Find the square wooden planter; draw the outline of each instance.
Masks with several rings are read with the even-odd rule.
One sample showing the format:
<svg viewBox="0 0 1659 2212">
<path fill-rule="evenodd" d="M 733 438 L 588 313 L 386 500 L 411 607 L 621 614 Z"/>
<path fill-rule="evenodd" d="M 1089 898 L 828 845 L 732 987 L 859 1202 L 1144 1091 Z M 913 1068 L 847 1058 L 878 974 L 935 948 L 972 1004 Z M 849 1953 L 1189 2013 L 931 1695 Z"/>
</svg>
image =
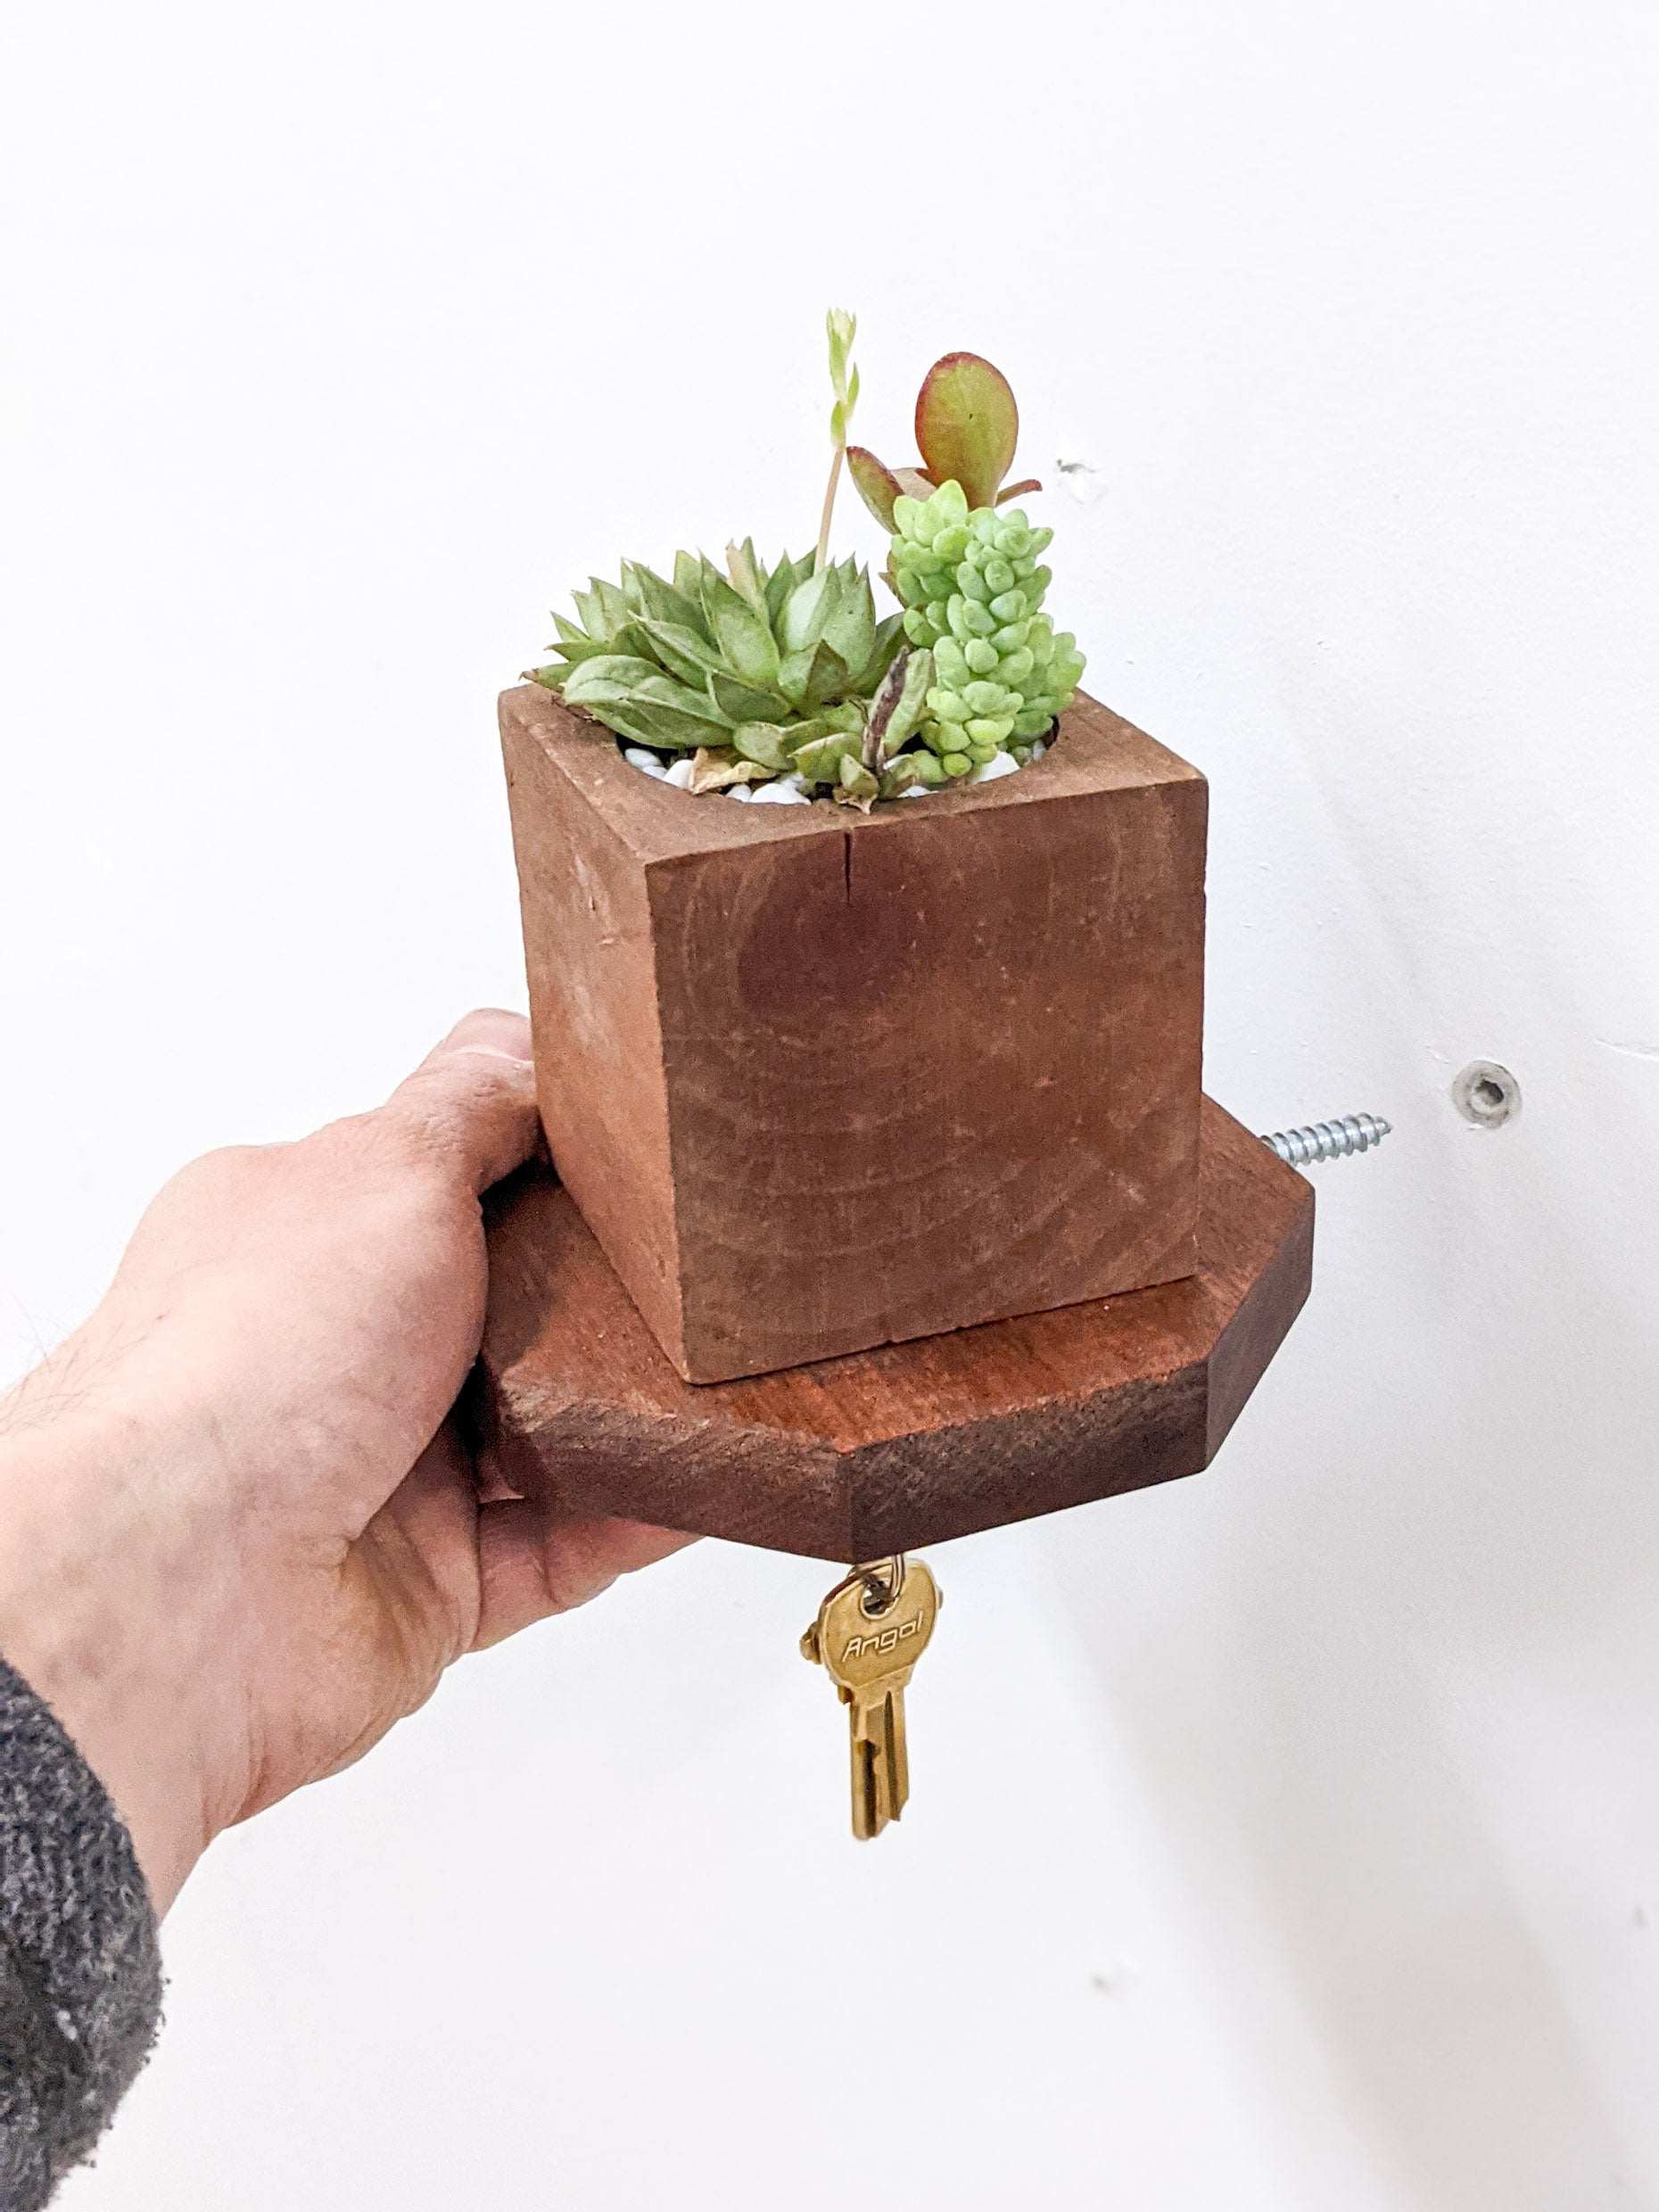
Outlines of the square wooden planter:
<svg viewBox="0 0 1659 2212">
<path fill-rule="evenodd" d="M 744 805 L 661 785 L 626 763 L 609 733 L 532 685 L 503 695 L 501 713 L 542 1114 L 558 1176 L 674 1367 L 689 1382 L 722 1382 L 1186 1277 L 1196 1267 L 1207 787 L 1196 771 L 1095 702 L 1078 697 L 1044 758 L 1016 775 L 875 810 Z"/>
</svg>

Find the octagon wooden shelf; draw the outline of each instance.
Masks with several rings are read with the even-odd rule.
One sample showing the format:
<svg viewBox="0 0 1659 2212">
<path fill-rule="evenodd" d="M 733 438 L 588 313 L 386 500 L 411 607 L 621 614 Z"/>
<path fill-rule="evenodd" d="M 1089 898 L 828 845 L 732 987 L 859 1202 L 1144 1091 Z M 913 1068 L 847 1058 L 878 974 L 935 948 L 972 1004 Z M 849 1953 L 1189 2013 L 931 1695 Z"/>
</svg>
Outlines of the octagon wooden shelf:
<svg viewBox="0 0 1659 2212">
<path fill-rule="evenodd" d="M 728 1382 L 689 1385 L 672 1367 L 550 1168 L 533 1165 L 506 1183 L 486 1201 L 491 1287 L 483 1349 L 471 1390 L 471 1415 L 508 1483 L 574 1515 L 612 1515 L 843 1563 L 868 1560 L 1194 1473 L 1212 1459 L 1306 1298 L 1311 1280 L 1313 1187 L 1208 1099 L 1202 1118 L 1198 1273 L 1181 1282 Z"/>
</svg>

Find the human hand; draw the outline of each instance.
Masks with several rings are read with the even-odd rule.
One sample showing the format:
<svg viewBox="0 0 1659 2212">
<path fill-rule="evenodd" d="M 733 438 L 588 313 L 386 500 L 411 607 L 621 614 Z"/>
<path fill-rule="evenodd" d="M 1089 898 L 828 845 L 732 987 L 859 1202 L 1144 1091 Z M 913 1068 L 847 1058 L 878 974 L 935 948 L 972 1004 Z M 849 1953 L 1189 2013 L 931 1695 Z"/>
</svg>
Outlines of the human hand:
<svg viewBox="0 0 1659 2212">
<path fill-rule="evenodd" d="M 538 1133 L 528 1024 L 511 1013 L 470 1014 L 379 1110 L 340 1121 L 296 1143 L 216 1151 L 181 1171 L 149 1207 L 100 1308 L 0 1408 L 0 1651 L 56 1712 L 124 1816 L 160 1913 L 215 1833 L 353 1761 L 427 1698 L 452 1660 L 595 1596 L 614 1580 L 689 1540 L 676 1533 L 614 1520 L 562 1520 L 508 1493 L 474 1464 L 451 1410 L 481 1341 L 487 1275 L 479 1194 L 530 1155 Z"/>
</svg>

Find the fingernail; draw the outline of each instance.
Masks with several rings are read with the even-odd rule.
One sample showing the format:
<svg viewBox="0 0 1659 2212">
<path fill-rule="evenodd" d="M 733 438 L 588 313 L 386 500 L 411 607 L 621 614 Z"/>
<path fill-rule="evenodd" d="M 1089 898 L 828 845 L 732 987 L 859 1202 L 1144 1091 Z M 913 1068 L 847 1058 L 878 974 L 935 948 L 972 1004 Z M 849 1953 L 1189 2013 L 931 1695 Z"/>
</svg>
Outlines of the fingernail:
<svg viewBox="0 0 1659 2212">
<path fill-rule="evenodd" d="M 476 1056 L 499 1060 L 516 1066 L 529 1067 L 533 1064 L 529 1055 L 513 1052 L 493 1046 L 477 1044 L 469 1044 L 445 1048 L 449 1057 Z"/>
<path fill-rule="evenodd" d="M 532 1061 L 530 1025 L 523 1015 L 501 1009 L 481 1009 L 465 1015 L 437 1049 L 446 1056 L 468 1051 L 527 1066 Z"/>
</svg>

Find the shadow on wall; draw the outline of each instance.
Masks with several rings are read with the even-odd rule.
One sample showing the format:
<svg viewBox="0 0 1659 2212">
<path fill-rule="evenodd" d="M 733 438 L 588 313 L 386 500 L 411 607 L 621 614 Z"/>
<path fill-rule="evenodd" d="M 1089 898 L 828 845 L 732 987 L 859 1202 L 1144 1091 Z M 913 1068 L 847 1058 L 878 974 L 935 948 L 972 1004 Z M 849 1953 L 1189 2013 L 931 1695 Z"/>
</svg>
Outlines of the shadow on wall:
<svg viewBox="0 0 1659 2212">
<path fill-rule="evenodd" d="M 1239 2004 L 1240 2049 L 1267 2098 L 1295 2111 L 1334 2080 L 1391 2202 L 1416 2212 L 1564 2212 L 1605 2200 L 1652 2208 L 1633 2182 L 1630 2116 L 1615 2117 L 1514 1885 L 1514 1861 L 1460 1759 L 1459 1685 L 1498 1679 L 1532 1727 L 1527 1685 L 1553 1666 L 1571 1683 L 1587 1650 L 1630 1688 L 1630 1743 L 1652 1737 L 1634 1703 L 1651 1677 L 1659 1573 L 1659 1511 L 1631 1393 L 1623 1423 L 1604 1379 L 1651 1366 L 1640 1315 L 1610 1316 L 1577 1278 L 1567 1241 L 1535 1217 L 1514 1229 L 1529 1251 L 1487 1253 L 1512 1295 L 1437 1315 L 1434 1289 L 1389 1342 L 1375 1316 L 1314 1303 L 1216 1470 L 1185 1483 L 1081 1511 L 1044 1538 L 1102 1697 L 1130 1752 L 1219 1985 Z M 1275 2073 L 1246 1960 L 1262 1944 L 1275 1952 L 1329 2071 L 1318 2085 Z M 1517 1345 L 1539 1364 L 1531 1394 L 1513 1387 Z M 1535 1809 L 1523 1802 L 1508 1830 L 1528 1832 Z"/>
</svg>

